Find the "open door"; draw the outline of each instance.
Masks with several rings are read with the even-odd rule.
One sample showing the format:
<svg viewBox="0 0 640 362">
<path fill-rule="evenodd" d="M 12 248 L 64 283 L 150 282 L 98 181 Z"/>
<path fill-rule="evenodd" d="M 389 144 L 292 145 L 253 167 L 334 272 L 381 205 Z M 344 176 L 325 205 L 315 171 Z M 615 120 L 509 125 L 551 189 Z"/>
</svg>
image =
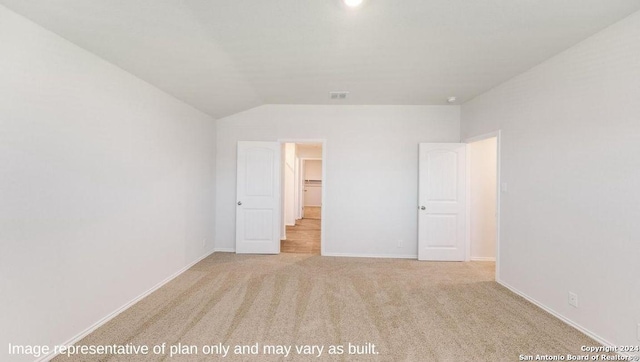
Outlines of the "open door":
<svg viewBox="0 0 640 362">
<path fill-rule="evenodd" d="M 419 199 L 418 260 L 447 261 L 464 261 L 466 249 L 466 144 L 454 143 L 420 143 L 419 148 Z"/>
<path fill-rule="evenodd" d="M 237 161 L 236 253 L 269 254 L 276 254 L 280 252 L 280 154 L 281 145 L 277 142 L 238 142 Z"/>
</svg>

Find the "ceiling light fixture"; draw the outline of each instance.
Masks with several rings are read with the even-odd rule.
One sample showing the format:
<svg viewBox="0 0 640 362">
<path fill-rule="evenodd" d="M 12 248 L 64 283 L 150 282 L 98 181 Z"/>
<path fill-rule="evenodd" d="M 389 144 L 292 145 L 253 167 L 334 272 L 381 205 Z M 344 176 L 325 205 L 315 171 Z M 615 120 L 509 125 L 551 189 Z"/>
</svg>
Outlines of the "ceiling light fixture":
<svg viewBox="0 0 640 362">
<path fill-rule="evenodd" d="M 352 8 L 358 7 L 358 6 L 362 4 L 363 0 L 343 0 L 344 4 L 349 7 Z"/>
<path fill-rule="evenodd" d="M 458 99 L 455 96 L 451 96 L 447 98 L 447 102 L 449 103 L 453 103 Z"/>
</svg>

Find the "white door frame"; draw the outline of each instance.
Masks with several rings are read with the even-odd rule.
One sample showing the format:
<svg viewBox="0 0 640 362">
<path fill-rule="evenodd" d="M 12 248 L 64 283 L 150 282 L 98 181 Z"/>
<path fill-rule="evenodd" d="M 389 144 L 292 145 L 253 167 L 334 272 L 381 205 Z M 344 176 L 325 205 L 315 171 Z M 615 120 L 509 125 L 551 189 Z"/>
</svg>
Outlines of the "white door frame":
<svg viewBox="0 0 640 362">
<path fill-rule="evenodd" d="M 282 144 L 286 143 L 309 144 L 322 144 L 322 173 L 323 185 L 321 193 L 321 201 L 322 205 L 321 212 L 321 249 L 320 256 L 325 255 L 325 239 L 326 231 L 325 233 L 326 225 L 326 195 L 327 191 L 326 174 L 326 164 L 327 154 L 326 139 L 296 139 L 287 138 L 285 139 L 279 139 L 276 141 Z M 300 175 L 303 177 L 303 174 Z"/>
<path fill-rule="evenodd" d="M 303 183 L 303 173 L 302 168 L 303 162 L 298 156 L 296 159 L 296 185 L 295 185 L 297 193 L 296 196 L 297 200 L 296 205 L 296 220 L 299 220 L 303 218 L 302 201 L 303 195 L 302 197 L 303 189 L 302 191 Z"/>
<path fill-rule="evenodd" d="M 496 238 L 495 253 L 496 257 L 495 266 L 495 277 L 496 281 L 500 281 L 500 237 L 501 231 L 500 229 L 501 211 L 501 135 L 501 130 L 496 131 L 464 139 L 463 142 L 468 144 L 496 137 L 496 174 Z M 471 226 L 470 215 L 471 209 L 470 194 L 470 181 L 471 175 L 470 170 L 471 158 L 469 157 L 470 147 L 467 147 L 467 193 L 469 201 L 467 204 L 467 222 L 466 249 L 467 261 L 470 261 L 471 239 Z"/>
</svg>

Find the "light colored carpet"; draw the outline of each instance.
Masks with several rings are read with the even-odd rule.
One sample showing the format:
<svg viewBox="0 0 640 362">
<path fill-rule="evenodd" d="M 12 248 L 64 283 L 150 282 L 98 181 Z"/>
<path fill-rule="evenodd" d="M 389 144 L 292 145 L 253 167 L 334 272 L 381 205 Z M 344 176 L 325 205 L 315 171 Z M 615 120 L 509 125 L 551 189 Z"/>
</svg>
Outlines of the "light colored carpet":
<svg viewBox="0 0 640 362">
<path fill-rule="evenodd" d="M 424 262 L 409 260 L 323 257 L 298 254 L 259 256 L 215 253 L 118 316 L 78 343 L 84 345 L 135 344 L 195 345 L 199 355 L 173 356 L 168 355 L 79 357 L 68 359 L 76 361 L 125 361 L 154 360 L 183 361 L 226 360 L 292 361 L 323 360 L 352 361 L 517 361 L 520 354 L 579 354 L 581 345 L 598 345 L 582 334 L 494 282 L 494 262 L 450 263 Z M 264 344 L 295 345 L 322 345 L 326 347 L 320 358 L 291 353 L 288 357 L 261 354 Z M 204 356 L 202 346 L 219 344 L 234 346 L 239 344 L 254 345 L 259 342 L 260 355 Z M 348 355 L 348 343 L 362 345 L 374 343 L 379 354 Z M 328 355 L 328 345 L 345 345 L 345 354 Z M 55 360 L 68 360 L 61 356 Z"/>
</svg>

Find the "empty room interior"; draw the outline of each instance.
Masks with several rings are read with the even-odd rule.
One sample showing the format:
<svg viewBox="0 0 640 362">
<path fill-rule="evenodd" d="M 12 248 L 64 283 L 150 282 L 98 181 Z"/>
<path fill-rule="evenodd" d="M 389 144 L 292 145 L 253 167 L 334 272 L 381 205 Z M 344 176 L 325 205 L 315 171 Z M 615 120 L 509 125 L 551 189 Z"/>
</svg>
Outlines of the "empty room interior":
<svg viewBox="0 0 640 362">
<path fill-rule="evenodd" d="M 459 0 L 345 0 L 203 1 L 0 0 L 0 361 L 330 360 L 426 361 L 640 360 L 640 1 L 634 0 L 463 1 Z"/>
</svg>

